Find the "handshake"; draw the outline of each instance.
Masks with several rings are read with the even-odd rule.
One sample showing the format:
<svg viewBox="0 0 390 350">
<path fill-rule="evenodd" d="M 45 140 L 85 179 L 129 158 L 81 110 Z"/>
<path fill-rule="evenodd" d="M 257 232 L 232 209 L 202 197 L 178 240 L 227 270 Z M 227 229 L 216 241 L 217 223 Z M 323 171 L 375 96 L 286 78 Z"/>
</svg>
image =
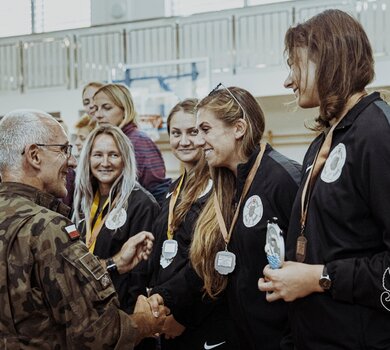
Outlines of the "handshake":
<svg viewBox="0 0 390 350">
<path fill-rule="evenodd" d="M 185 327 L 175 321 L 168 308 L 164 306 L 163 298 L 159 294 L 155 294 L 148 298 L 142 295 L 138 297 L 134 312 L 131 316 L 132 319 L 136 324 L 138 330 L 137 334 L 136 343 L 137 344 L 144 338 L 149 337 L 153 337 L 161 333 L 165 333 L 166 339 L 173 338 L 181 334 L 185 329 Z"/>
</svg>

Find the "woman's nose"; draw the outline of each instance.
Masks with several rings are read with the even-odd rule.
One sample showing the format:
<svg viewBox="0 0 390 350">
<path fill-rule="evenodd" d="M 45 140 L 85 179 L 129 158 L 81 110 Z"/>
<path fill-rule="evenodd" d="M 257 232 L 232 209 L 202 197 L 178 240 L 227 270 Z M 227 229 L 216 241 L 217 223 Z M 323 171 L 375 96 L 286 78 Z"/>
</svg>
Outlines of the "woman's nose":
<svg viewBox="0 0 390 350">
<path fill-rule="evenodd" d="M 189 145 L 190 143 L 190 141 L 187 135 L 186 134 L 182 134 L 181 138 L 180 139 L 180 145 L 185 146 Z"/>
<path fill-rule="evenodd" d="M 195 146 L 200 147 L 202 147 L 205 143 L 204 137 L 202 136 L 200 132 L 196 135 L 195 139 L 195 143 L 194 141 Z"/>
<path fill-rule="evenodd" d="M 290 71 L 287 77 L 284 82 L 284 87 L 287 88 L 292 88 L 292 82 L 293 84 L 292 76 L 292 72 Z"/>
</svg>

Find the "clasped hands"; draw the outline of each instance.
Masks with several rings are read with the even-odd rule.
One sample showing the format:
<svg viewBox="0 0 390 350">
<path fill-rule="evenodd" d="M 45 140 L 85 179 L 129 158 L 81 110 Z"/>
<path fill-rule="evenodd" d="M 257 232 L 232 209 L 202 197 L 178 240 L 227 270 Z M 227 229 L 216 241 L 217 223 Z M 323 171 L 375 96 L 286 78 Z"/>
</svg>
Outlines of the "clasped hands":
<svg viewBox="0 0 390 350">
<path fill-rule="evenodd" d="M 175 320 L 174 316 L 171 314 L 167 314 L 161 331 L 157 332 L 159 334 L 164 334 L 166 339 L 172 339 L 180 335 L 185 331 L 185 327 Z M 164 303 L 163 298 L 158 294 L 154 294 L 147 299 L 153 313 L 156 317 L 159 313 L 159 309 Z"/>
</svg>

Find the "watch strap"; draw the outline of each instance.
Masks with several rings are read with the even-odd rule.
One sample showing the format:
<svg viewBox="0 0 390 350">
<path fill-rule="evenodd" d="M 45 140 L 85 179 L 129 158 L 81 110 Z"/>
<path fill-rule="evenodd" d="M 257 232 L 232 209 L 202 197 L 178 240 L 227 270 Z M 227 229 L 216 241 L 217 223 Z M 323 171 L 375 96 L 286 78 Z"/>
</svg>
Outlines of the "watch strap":
<svg viewBox="0 0 390 350">
<path fill-rule="evenodd" d="M 107 259 L 106 264 L 106 268 L 108 272 L 113 273 L 111 272 L 116 272 L 117 270 L 117 266 L 113 259 L 113 257 L 112 259 L 111 257 Z"/>
</svg>

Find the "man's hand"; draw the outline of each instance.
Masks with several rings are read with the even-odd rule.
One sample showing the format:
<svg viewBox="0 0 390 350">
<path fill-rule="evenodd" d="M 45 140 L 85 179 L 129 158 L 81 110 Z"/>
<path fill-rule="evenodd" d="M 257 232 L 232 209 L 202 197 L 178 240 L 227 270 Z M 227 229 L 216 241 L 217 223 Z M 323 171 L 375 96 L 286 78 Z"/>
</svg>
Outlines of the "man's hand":
<svg viewBox="0 0 390 350">
<path fill-rule="evenodd" d="M 171 311 L 162 305 L 159 305 L 158 311 L 158 315 L 152 313 L 152 310 L 147 298 L 142 295 L 140 295 L 135 306 L 134 313 L 130 316 L 136 324 L 138 330 L 136 339 L 136 343 L 138 343 L 144 338 L 149 337 L 153 337 L 156 333 L 160 333 L 163 329 L 164 323 L 166 319 L 166 315 Z"/>
<path fill-rule="evenodd" d="M 181 335 L 184 332 L 185 328 L 183 325 L 176 321 L 172 314 L 166 317 L 166 318 L 162 332 L 163 333 L 165 334 L 165 338 L 168 339 L 172 339 L 176 337 Z"/>
<path fill-rule="evenodd" d="M 139 262 L 143 260 L 147 260 L 152 250 L 154 238 L 151 232 L 143 231 L 134 236 L 129 238 L 125 244 L 123 245 L 121 250 L 118 254 L 113 257 L 113 260 L 117 266 L 118 273 L 122 274 L 123 273 L 128 272 L 136 266 Z"/>
</svg>

